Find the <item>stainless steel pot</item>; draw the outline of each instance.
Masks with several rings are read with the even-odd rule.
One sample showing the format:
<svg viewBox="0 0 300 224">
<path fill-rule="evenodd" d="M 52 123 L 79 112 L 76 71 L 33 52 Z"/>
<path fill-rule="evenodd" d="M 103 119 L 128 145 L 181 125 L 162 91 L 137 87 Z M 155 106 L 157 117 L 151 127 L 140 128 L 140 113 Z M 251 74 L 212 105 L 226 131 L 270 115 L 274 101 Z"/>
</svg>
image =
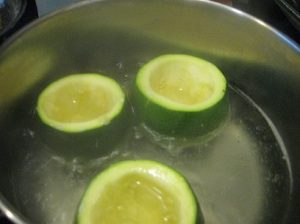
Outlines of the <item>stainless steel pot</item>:
<svg viewBox="0 0 300 224">
<path fill-rule="evenodd" d="M 27 5 L 27 1 L 23 0 L 2 0 L 0 3 L 0 40 L 15 26 L 23 14 L 25 9 Z"/>
<path fill-rule="evenodd" d="M 159 160 L 175 167 L 185 174 L 195 190 L 203 212 L 206 223 L 256 223 L 299 223 L 300 195 L 300 156 L 299 150 L 300 140 L 300 49 L 298 45 L 263 22 L 241 12 L 219 4 L 206 1 L 152 0 L 113 0 L 111 1 L 89 1 L 67 8 L 41 19 L 14 36 L 1 48 L 0 59 L 0 193 L 0 208 L 6 216 L 17 224 L 32 223 L 72 223 L 82 193 L 87 183 L 93 175 L 107 165 L 117 160 L 129 158 L 145 158 Z M 119 81 L 126 90 L 130 101 L 130 88 L 136 72 L 141 65 L 152 58 L 163 53 L 183 53 L 195 55 L 209 60 L 217 65 L 224 73 L 229 81 L 231 115 L 227 124 L 217 136 L 207 142 L 191 147 L 180 156 L 176 156 L 145 136 L 137 136 L 135 123 L 129 128 L 127 142 L 121 142 L 120 147 L 111 154 L 89 162 L 83 162 L 78 158 L 67 160 L 58 154 L 40 138 L 40 131 L 36 126 L 35 100 L 39 92 L 49 83 L 57 78 L 71 73 L 86 72 L 100 72 L 111 76 Z M 142 149 L 135 152 L 134 148 Z"/>
</svg>

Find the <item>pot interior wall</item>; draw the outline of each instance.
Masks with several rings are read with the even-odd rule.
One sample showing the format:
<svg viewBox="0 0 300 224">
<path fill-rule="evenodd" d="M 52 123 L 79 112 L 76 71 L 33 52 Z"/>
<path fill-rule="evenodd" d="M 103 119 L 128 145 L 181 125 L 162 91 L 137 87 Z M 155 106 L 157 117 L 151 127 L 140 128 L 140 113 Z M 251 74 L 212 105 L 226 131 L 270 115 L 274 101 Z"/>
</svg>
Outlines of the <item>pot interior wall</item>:
<svg viewBox="0 0 300 224">
<path fill-rule="evenodd" d="M 3 196 L 16 210 L 30 221 L 41 223 L 72 223 L 70 217 L 74 216 L 78 202 L 86 184 L 94 174 L 112 161 L 127 158 L 117 150 L 119 158 L 112 155 L 103 163 L 93 163 L 85 167 L 77 160 L 67 161 L 55 155 L 40 139 L 35 124 L 36 115 L 35 106 L 37 95 L 48 83 L 66 74 L 85 72 L 98 72 L 109 75 L 119 81 L 129 94 L 134 76 L 141 65 L 156 56 L 167 53 L 181 53 L 190 54 L 204 58 L 216 64 L 225 74 L 230 84 L 231 116 L 227 127 L 231 137 L 234 136 L 235 146 L 230 152 L 230 144 L 216 146 L 219 140 L 227 136 L 221 134 L 215 142 L 211 143 L 212 153 L 200 146 L 200 154 L 189 153 L 175 164 L 168 157 L 167 152 L 155 151 L 153 155 L 136 152 L 129 152 L 140 158 L 159 158 L 164 162 L 172 164 L 186 174 L 192 183 L 198 183 L 195 187 L 204 206 L 204 214 L 208 220 L 217 224 L 222 217 L 223 223 L 263 223 L 295 223 L 299 218 L 296 211 L 299 207 L 300 165 L 295 162 L 300 159 L 299 148 L 300 98 L 300 60 L 298 47 L 279 34 L 254 19 L 214 3 L 186 1 L 170 5 L 169 1 L 154 1 L 150 2 L 146 1 L 102 1 L 88 4 L 50 16 L 28 28 L 3 47 L 0 57 L 0 126 L 1 146 L 0 169 L 0 190 Z M 216 198 L 220 197 L 233 206 L 220 217 L 216 215 L 226 204 Z M 150 149 L 152 143 L 142 143 L 135 137 L 133 142 L 126 144 L 132 147 L 139 147 L 144 144 Z M 196 159 L 191 167 L 195 172 L 191 174 L 184 167 L 193 155 Z M 221 161 L 223 167 L 204 165 L 209 161 Z M 67 196 L 73 198 L 63 203 L 55 200 L 66 196 L 66 192 L 70 192 Z M 244 190 L 232 192 L 230 188 L 237 190 L 235 183 L 240 183 Z M 226 183 L 222 193 L 217 187 L 222 181 Z M 217 194 L 207 191 L 205 187 L 214 189 Z M 242 219 L 234 210 L 245 215 Z M 241 172 L 234 171 L 238 167 L 242 167 Z M 230 191 L 228 198 L 224 195 Z M 245 140 L 244 144 L 237 142 Z"/>
</svg>

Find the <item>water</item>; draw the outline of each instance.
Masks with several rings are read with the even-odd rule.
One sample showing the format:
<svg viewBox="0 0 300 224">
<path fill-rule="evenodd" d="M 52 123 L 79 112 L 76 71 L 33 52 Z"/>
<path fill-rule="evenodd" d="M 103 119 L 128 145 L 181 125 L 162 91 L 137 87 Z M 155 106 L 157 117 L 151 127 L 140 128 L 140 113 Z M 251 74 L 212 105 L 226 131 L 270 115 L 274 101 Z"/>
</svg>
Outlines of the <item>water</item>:
<svg viewBox="0 0 300 224">
<path fill-rule="evenodd" d="M 199 54 L 176 46 L 130 35 L 127 31 L 123 33 L 103 29 L 99 35 L 94 35 L 82 45 L 67 41 L 61 49 L 67 49 L 71 56 L 66 63 L 65 54 L 59 54 L 55 66 L 43 66 L 52 68 L 47 72 L 47 76 L 22 99 L 19 104 L 10 110 L 1 129 L 1 136 L 5 136 L 6 155 L 13 155 L 9 163 L 4 165 L 10 168 L 9 190 L 3 193 L 10 196 L 18 210 L 34 223 L 57 224 L 69 224 L 73 222 L 82 195 L 92 177 L 114 162 L 129 159 L 151 159 L 170 165 L 184 175 L 191 185 L 200 204 L 206 224 L 270 224 L 283 223 L 288 205 L 292 183 L 290 176 L 289 162 L 284 144 L 271 120 L 255 103 L 236 86 L 231 84 L 229 91 L 230 112 L 227 120 L 212 134 L 196 140 L 186 139 L 163 138 L 155 133 L 147 131 L 137 122 L 134 112 L 123 139 L 109 137 L 120 143 L 100 158 L 87 162 L 79 158 L 68 160 L 58 156 L 51 147 L 41 140 L 41 130 L 32 125 L 37 115 L 35 108 L 37 94 L 51 82 L 65 74 L 95 71 L 105 74 L 110 74 L 123 86 L 130 104 L 132 82 L 138 68 L 150 59 L 160 54 L 184 52 Z M 235 80 L 235 75 L 245 72 L 268 72 L 267 69 L 248 66 L 210 55 L 204 54 L 206 58 L 220 65 L 221 70 L 228 76 L 228 80 Z M 81 32 L 77 38 L 83 42 L 87 32 Z M 238 72 L 231 74 L 231 66 Z M 42 71 L 29 67 L 36 71 L 37 76 Z M 102 148 L 101 144 L 96 142 L 95 147 Z M 30 52 L 33 58 L 37 55 L 33 52 Z M 35 74 L 24 73 L 28 76 Z M 95 49 L 92 53 L 90 49 Z M 44 58 L 38 54 L 39 58 Z"/>
<path fill-rule="evenodd" d="M 14 190 L 20 209 L 32 220 L 37 223 L 54 224 L 72 224 L 74 219 L 81 197 L 88 183 L 92 177 L 109 165 L 117 161 L 128 159 L 152 159 L 170 165 L 179 171 L 187 178 L 195 192 L 205 218 L 206 224 L 248 224 L 273 223 L 272 214 L 282 213 L 283 218 L 288 201 L 290 181 L 287 158 L 284 151 L 284 146 L 272 124 L 259 108 L 239 90 L 234 85 L 229 88 L 230 110 L 230 115 L 224 126 L 212 137 L 179 151 L 172 151 L 174 146 L 166 147 L 153 141 L 153 136 L 149 135 L 133 122 L 130 127 L 126 138 L 113 150 L 105 156 L 88 162 L 83 162 L 79 159 L 67 161 L 53 153 L 51 149 L 38 139 L 38 133 L 27 127 L 21 127 L 24 155 L 20 160 L 20 167 L 14 176 Z M 34 144 L 28 144 L 32 139 L 36 139 Z M 25 149 L 30 146 L 30 150 Z"/>
</svg>

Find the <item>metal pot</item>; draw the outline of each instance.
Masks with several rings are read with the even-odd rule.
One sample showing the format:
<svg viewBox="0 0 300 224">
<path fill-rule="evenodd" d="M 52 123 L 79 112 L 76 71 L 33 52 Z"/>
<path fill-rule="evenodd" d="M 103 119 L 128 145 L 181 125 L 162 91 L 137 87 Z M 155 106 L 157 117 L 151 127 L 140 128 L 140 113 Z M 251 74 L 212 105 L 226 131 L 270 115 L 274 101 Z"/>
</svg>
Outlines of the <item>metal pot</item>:
<svg viewBox="0 0 300 224">
<path fill-rule="evenodd" d="M 129 158 L 143 158 L 159 160 L 173 166 L 184 174 L 190 182 L 195 191 L 203 212 L 206 223 L 242 223 L 246 224 L 267 223 L 299 223 L 300 195 L 300 155 L 299 151 L 300 139 L 300 67 L 299 46 L 285 36 L 261 21 L 234 9 L 215 3 L 205 1 L 153 0 L 117 0 L 113 1 L 89 1 L 75 5 L 52 14 L 27 27 L 4 44 L 0 54 L 0 138 L 1 144 L 0 155 L 0 208 L 6 216 L 17 224 L 32 223 L 72 223 L 79 201 L 88 181 L 104 167 L 117 160 Z M 127 140 L 109 155 L 87 162 L 81 161 L 79 157 L 69 161 L 57 154 L 40 138 L 40 132 L 35 125 L 35 104 L 38 93 L 48 84 L 59 77 L 72 73 L 87 72 L 98 72 L 109 75 L 118 80 L 126 90 L 130 99 L 130 89 L 136 72 L 141 65 L 154 57 L 166 53 L 181 53 L 190 54 L 204 58 L 216 64 L 224 73 L 229 82 L 229 93 L 231 113 L 227 123 L 213 138 L 188 148 L 183 154 L 176 155 L 146 136 L 137 136 L 135 122 L 125 134 Z"/>
<path fill-rule="evenodd" d="M 0 1 L 0 38 L 1 42 L 7 34 L 12 30 L 22 16 L 27 5 L 27 1 L 23 0 L 4 0 Z"/>
</svg>

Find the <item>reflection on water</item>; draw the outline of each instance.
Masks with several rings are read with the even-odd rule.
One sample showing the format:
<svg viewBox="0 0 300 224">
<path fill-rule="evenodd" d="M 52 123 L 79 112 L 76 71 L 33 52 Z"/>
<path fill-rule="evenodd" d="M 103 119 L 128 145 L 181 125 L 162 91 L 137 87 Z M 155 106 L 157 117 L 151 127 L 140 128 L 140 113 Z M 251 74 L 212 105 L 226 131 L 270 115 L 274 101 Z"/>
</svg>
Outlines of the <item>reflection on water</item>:
<svg viewBox="0 0 300 224">
<path fill-rule="evenodd" d="M 128 136 L 111 154 L 88 163 L 83 163 L 77 160 L 67 162 L 63 159 L 52 154 L 52 150 L 36 139 L 35 144 L 30 146 L 34 150 L 29 150 L 26 156 L 21 163 L 21 167 L 15 178 L 16 193 L 21 207 L 31 219 L 38 223 L 57 224 L 72 224 L 78 204 L 88 182 L 94 175 L 112 163 L 120 160 L 131 159 L 152 159 L 170 165 L 185 175 L 195 192 L 200 204 L 207 224 L 248 224 L 273 223 L 269 216 L 278 212 L 284 212 L 283 208 L 287 205 L 285 199 L 287 197 L 289 185 L 285 158 L 278 142 L 272 130 L 260 112 L 233 88 L 230 88 L 230 103 L 231 111 L 229 119 L 219 134 L 212 139 L 184 149 L 175 153 L 163 148 L 147 135 L 133 125 Z M 36 138 L 34 131 L 24 128 L 24 139 Z"/>
</svg>

